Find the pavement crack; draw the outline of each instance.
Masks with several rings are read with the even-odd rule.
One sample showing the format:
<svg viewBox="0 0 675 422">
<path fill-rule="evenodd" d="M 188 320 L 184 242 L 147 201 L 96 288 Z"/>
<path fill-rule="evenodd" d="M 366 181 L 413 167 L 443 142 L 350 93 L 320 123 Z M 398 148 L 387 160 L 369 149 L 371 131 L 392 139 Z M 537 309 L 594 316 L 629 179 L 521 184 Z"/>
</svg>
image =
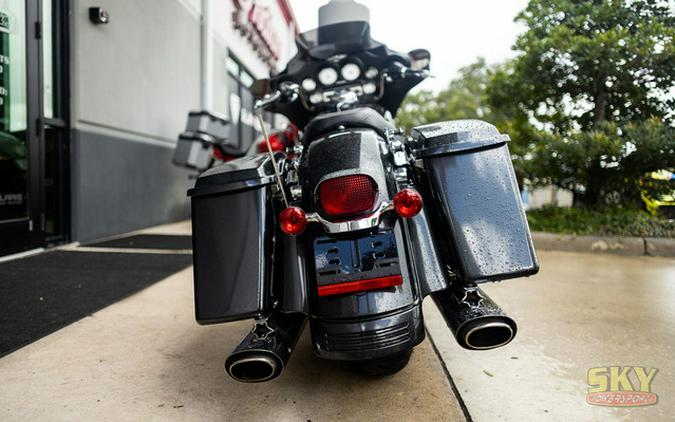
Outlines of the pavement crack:
<svg viewBox="0 0 675 422">
<path fill-rule="evenodd" d="M 442 367 L 448 381 L 462 411 L 465 417 L 467 422 L 474 422 L 465 403 L 446 365 L 444 360 L 431 335 L 428 330 L 425 329 L 426 333 L 426 337 L 428 338 L 435 353 Z"/>
</svg>

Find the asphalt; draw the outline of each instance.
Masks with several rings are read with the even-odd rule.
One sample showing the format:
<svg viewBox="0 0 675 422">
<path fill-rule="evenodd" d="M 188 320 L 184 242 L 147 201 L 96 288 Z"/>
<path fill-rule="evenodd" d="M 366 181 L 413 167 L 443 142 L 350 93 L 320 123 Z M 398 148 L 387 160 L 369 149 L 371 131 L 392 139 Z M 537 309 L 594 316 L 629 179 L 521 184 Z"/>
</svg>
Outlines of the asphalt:
<svg viewBox="0 0 675 422">
<path fill-rule="evenodd" d="M 312 355 L 307 333 L 302 337 L 285 373 L 278 380 L 261 384 L 240 384 L 225 376 L 221 363 L 251 326 L 250 321 L 203 327 L 193 322 L 192 269 L 183 270 L 134 295 L 101 310 L 0 359 L 0 421 L 31 420 L 128 420 L 328 421 L 337 420 L 360 421 L 466 420 L 465 411 L 473 421 L 572 420 L 671 420 L 675 410 L 675 388 L 672 383 L 675 365 L 671 355 L 675 347 L 675 259 L 555 252 L 539 252 L 542 270 L 537 276 L 484 286 L 485 291 L 520 323 L 518 337 L 508 346 L 493 351 L 469 352 L 458 347 L 432 303 L 424 303 L 428 339 L 417 348 L 408 367 L 392 377 L 377 379 L 360 378 L 342 364 L 319 360 Z M 658 405 L 628 409 L 596 407 L 585 403 L 588 368 L 612 365 L 633 365 L 659 368 L 651 388 L 659 397 Z M 156 234 L 185 234 L 189 226 L 181 224 L 145 231 Z"/>
</svg>

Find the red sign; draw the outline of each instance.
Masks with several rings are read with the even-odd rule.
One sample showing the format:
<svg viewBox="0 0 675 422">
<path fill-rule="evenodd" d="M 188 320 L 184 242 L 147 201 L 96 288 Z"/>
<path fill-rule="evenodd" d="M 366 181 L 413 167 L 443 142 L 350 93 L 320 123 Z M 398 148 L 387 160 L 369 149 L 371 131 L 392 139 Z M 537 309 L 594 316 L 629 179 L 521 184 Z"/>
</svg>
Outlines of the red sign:
<svg viewBox="0 0 675 422">
<path fill-rule="evenodd" d="M 272 12 L 269 6 L 260 4 L 257 0 L 234 0 L 236 9 L 233 15 L 233 19 L 235 27 L 242 35 L 248 39 L 257 53 L 271 68 L 275 68 L 277 63 L 282 46 L 281 38 L 278 31 L 274 26 Z"/>
</svg>

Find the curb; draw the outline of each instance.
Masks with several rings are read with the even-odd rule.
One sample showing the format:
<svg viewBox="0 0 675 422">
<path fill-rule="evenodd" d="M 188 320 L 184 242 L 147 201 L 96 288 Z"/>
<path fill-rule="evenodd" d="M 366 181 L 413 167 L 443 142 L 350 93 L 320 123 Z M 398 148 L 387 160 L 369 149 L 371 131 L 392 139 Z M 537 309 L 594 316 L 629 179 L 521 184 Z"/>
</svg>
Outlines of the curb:
<svg viewBox="0 0 675 422">
<path fill-rule="evenodd" d="M 543 232 L 532 232 L 532 236 L 536 249 L 541 250 L 549 250 L 575 252 L 606 253 L 628 256 L 644 256 L 675 257 L 675 239 L 663 238 L 653 238 L 606 236 L 580 236 L 564 234 L 559 234 Z"/>
</svg>

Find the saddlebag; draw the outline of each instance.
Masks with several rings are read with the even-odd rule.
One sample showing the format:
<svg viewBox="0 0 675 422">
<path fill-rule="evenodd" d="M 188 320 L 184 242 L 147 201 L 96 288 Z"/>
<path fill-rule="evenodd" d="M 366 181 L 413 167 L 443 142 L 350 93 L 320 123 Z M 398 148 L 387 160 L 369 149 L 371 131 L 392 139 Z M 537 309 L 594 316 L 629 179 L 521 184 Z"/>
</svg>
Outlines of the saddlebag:
<svg viewBox="0 0 675 422">
<path fill-rule="evenodd" d="M 248 156 L 237 159 L 213 168 L 200 175 L 193 189 L 188 192 L 192 205 L 193 248 L 196 320 L 202 324 L 206 324 L 250 318 L 260 314 L 267 309 L 271 275 L 272 237 L 272 212 L 269 208 L 268 191 L 274 181 L 271 163 L 268 155 L 259 155 L 254 157 Z"/>
<path fill-rule="evenodd" d="M 215 144 L 225 142 L 229 130 L 227 118 L 204 111 L 193 111 L 188 113 L 188 119 L 186 130 L 180 134 L 174 152 L 173 159 L 173 163 L 178 166 L 202 171 L 208 168 L 212 159 L 212 151 Z"/>
<path fill-rule="evenodd" d="M 416 158 L 422 160 L 422 171 L 433 200 L 437 223 L 445 238 L 453 269 L 463 279 L 475 282 L 513 278 L 534 274 L 538 271 L 538 264 L 521 199 L 507 144 L 509 137 L 499 133 L 493 125 L 477 120 L 457 120 L 421 126 L 413 129 L 413 148 Z"/>
</svg>

